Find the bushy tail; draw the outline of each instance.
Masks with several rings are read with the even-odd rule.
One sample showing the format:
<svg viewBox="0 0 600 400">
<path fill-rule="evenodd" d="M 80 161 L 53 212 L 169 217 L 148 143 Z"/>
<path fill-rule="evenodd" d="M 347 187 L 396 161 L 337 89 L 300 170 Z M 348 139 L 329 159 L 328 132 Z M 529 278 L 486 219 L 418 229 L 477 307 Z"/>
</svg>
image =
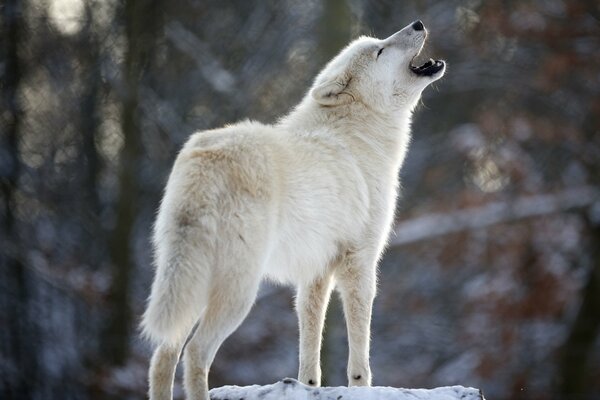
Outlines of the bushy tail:
<svg viewBox="0 0 600 400">
<path fill-rule="evenodd" d="M 203 247 L 193 238 L 200 233 L 194 231 L 198 228 L 180 227 L 177 233 L 170 233 L 171 237 L 157 245 L 157 253 L 164 252 L 164 255 L 158 254 L 156 272 L 146 310 L 143 316 L 141 327 L 145 336 L 156 343 L 180 344 L 187 336 L 200 316 L 206 304 L 206 295 L 208 283 L 209 261 Z"/>
<path fill-rule="evenodd" d="M 151 292 L 141 325 L 144 335 L 154 342 L 177 345 L 184 341 L 201 315 L 207 304 L 211 272 L 215 262 L 218 213 L 214 206 L 220 197 L 223 178 L 221 174 L 222 169 L 192 152 L 187 154 L 184 149 L 180 154 L 169 179 L 156 221 L 154 239 L 156 270 Z"/>
</svg>

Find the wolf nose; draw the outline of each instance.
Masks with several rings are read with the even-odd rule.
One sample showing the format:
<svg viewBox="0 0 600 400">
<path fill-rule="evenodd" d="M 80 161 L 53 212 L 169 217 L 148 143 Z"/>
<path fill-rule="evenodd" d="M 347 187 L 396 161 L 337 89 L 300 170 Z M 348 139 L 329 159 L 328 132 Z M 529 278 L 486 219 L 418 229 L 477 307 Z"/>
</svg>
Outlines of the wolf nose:
<svg viewBox="0 0 600 400">
<path fill-rule="evenodd" d="M 415 31 L 420 31 L 424 30 L 424 26 L 421 20 L 416 20 L 418 21 L 413 22 L 412 27 Z"/>
</svg>

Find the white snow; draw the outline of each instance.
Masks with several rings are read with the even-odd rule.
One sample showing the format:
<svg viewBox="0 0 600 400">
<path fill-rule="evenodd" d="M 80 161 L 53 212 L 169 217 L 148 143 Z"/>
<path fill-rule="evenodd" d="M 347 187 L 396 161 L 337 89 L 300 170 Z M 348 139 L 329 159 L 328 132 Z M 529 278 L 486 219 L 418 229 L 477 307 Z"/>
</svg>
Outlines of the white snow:
<svg viewBox="0 0 600 400">
<path fill-rule="evenodd" d="M 460 386 L 443 387 L 431 389 L 403 389 L 388 387 L 322 387 L 316 388 L 305 385 L 292 378 L 286 378 L 273 384 L 264 386 L 256 385 L 243 387 L 235 386 L 226 386 L 210 390 L 210 400 L 330 400 L 485 400 L 479 389 L 467 388 Z"/>
</svg>

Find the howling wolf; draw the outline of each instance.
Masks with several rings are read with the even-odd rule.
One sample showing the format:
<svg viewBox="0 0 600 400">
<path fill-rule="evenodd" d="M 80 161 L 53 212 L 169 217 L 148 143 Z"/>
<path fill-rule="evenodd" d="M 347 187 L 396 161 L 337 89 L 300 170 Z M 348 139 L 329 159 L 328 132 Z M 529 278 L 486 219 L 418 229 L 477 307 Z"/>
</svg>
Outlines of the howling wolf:
<svg viewBox="0 0 600 400">
<path fill-rule="evenodd" d="M 398 188 L 398 175 L 409 144 L 411 115 L 424 89 L 445 74 L 445 61 L 430 60 L 419 66 L 413 63 L 426 41 L 427 33 L 422 21 L 416 21 L 386 39 L 362 37 L 352 42 L 327 64 L 299 105 L 277 123 L 270 125 L 247 121 L 193 134 L 177 157 L 168 181 L 154 229 L 155 276 L 142 325 L 144 334 L 158 346 L 152 358 L 149 376 L 151 400 L 171 399 L 175 367 L 185 342 L 185 388 L 188 399 L 209 399 L 207 377 L 211 364 L 220 345 L 240 324 L 251 308 L 263 277 L 297 287 L 296 305 L 299 321 L 299 380 L 308 385 L 320 386 L 321 372 L 319 358 L 325 313 L 332 289 L 336 287 L 341 294 L 349 338 L 348 385 L 370 385 L 369 347 L 371 310 L 376 290 L 376 267 L 385 245 L 393 218 Z M 198 327 L 188 339 L 195 323 Z"/>
</svg>

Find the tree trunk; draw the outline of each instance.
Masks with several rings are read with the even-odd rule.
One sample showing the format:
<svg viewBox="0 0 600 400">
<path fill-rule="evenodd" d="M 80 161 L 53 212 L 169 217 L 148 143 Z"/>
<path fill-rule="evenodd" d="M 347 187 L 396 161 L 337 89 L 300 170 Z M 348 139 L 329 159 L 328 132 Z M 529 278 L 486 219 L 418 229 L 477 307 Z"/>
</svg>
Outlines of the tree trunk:
<svg viewBox="0 0 600 400">
<path fill-rule="evenodd" d="M 346 0 L 326 0 L 323 6 L 324 8 L 318 27 L 319 55 L 321 67 L 337 54 L 342 48 L 348 44 L 351 38 L 352 28 L 352 16 L 348 4 Z M 322 385 L 331 384 L 332 378 L 336 373 L 335 366 L 330 362 L 338 353 L 337 349 L 332 347 L 337 347 L 333 336 L 335 328 L 343 324 L 343 313 L 340 303 L 335 296 L 331 296 L 329 307 L 327 308 L 326 325 L 323 334 L 321 354 L 322 378 Z"/>
<path fill-rule="evenodd" d="M 4 169 L 0 171 L 0 182 L 3 199 L 2 248 L 0 262 L 3 266 L 0 270 L 0 288 L 2 312 L 0 319 L 4 321 L 0 333 L 0 357 L 8 366 L 0 376 L 0 398 L 31 398 L 38 377 L 35 326 L 30 317 L 30 295 L 26 277 L 27 273 L 23 260 L 22 250 L 18 236 L 16 209 L 16 195 L 21 167 L 19 156 L 19 134 L 22 112 L 18 99 L 18 91 L 22 74 L 21 64 L 19 58 L 19 48 L 23 26 L 23 5 L 17 0 L 7 0 L 2 8 L 3 28 L 2 54 L 4 59 L 4 73 L 1 78 L 2 98 L 0 121 L 3 133 L 2 145 L 6 150 L 3 156 L 7 158 L 2 162 Z"/>
<path fill-rule="evenodd" d="M 344 47 L 348 44 L 351 38 L 352 30 L 352 15 L 346 0 L 327 0 L 324 4 L 324 8 L 318 30 L 319 38 L 319 49 L 321 61 L 323 63 L 328 61 Z"/>
<path fill-rule="evenodd" d="M 559 368 L 560 385 L 558 398 L 569 398 L 576 394 L 583 398 L 587 395 L 591 400 L 591 394 L 586 393 L 589 387 L 590 380 L 593 376 L 593 371 L 589 370 L 588 361 L 600 332 L 600 221 L 596 212 L 589 209 L 582 213 L 589 237 L 589 246 L 592 264 L 588 280 L 582 291 L 582 302 L 568 336 L 561 350 L 561 358 Z M 597 133 L 597 128 L 600 123 L 600 101 L 594 98 L 591 102 L 590 110 L 583 124 L 583 128 L 586 135 L 586 152 L 582 158 L 585 166 L 589 172 L 591 184 L 600 187 L 600 179 L 597 174 L 598 166 L 597 151 L 600 145 Z M 588 3 L 589 9 L 593 8 L 592 3 Z"/>
<path fill-rule="evenodd" d="M 112 267 L 112 284 L 109 296 L 109 314 L 105 332 L 103 349 L 107 363 L 121 366 L 127 358 L 131 319 L 131 308 L 129 299 L 130 279 L 134 265 L 131 252 L 131 234 L 136 218 L 139 200 L 138 164 L 142 148 L 141 135 L 140 86 L 143 82 L 151 57 L 155 37 L 158 32 L 158 17 L 159 3 L 148 0 L 129 0 L 125 2 L 124 14 L 126 29 L 127 46 L 124 75 L 125 93 L 123 101 L 121 126 L 124 138 L 124 146 L 120 156 L 119 177 L 119 194 L 116 225 L 109 238 L 109 250 Z"/>
<path fill-rule="evenodd" d="M 582 303 L 571 329 L 569 336 L 563 346 L 560 367 L 561 386 L 559 398 L 567 398 L 577 395 L 585 395 L 588 381 L 591 376 L 588 368 L 588 360 L 594 346 L 600 327 L 600 223 L 586 218 L 590 232 L 590 243 L 592 254 L 592 269 L 582 295 Z"/>
<path fill-rule="evenodd" d="M 86 26 L 82 35 L 84 42 L 81 47 L 81 59 L 85 85 L 83 92 L 80 110 L 82 133 L 83 137 L 82 150 L 83 165 L 85 166 L 84 176 L 85 203 L 91 205 L 93 222 L 97 225 L 97 219 L 100 212 L 100 203 L 98 193 L 98 176 L 100 168 L 100 159 L 96 146 L 96 139 L 100 122 L 98 112 L 100 86 L 101 80 L 99 43 L 90 4 L 86 4 Z"/>
</svg>

